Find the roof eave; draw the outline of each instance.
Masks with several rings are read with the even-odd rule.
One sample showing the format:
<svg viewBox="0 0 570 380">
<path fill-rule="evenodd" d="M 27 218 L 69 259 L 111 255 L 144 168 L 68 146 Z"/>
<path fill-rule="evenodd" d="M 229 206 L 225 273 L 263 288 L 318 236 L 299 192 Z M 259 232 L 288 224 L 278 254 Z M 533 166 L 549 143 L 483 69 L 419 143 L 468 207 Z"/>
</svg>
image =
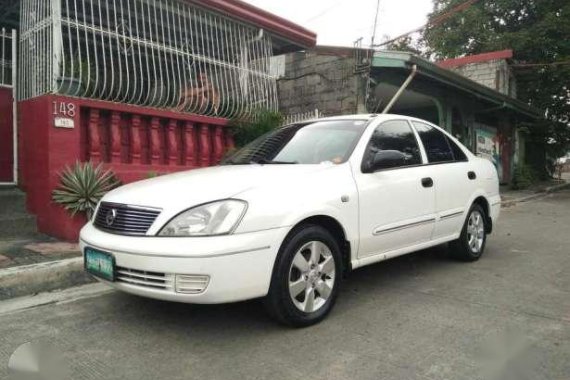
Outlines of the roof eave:
<svg viewBox="0 0 570 380">
<path fill-rule="evenodd" d="M 535 119 L 539 119 L 543 116 L 539 110 L 525 103 L 496 91 L 452 71 L 440 67 L 424 59 L 410 53 L 402 52 L 381 52 L 374 55 L 372 66 L 376 67 L 409 68 L 415 64 L 418 69 L 418 74 L 426 76 L 454 87 L 468 92 L 479 98 L 483 98 L 500 106 L 511 109 L 528 117 Z"/>
<path fill-rule="evenodd" d="M 186 0 L 188 1 L 218 12 L 232 18 L 238 19 L 244 22 L 255 25 L 284 40 L 301 49 L 311 48 L 315 46 L 317 37 L 315 33 L 283 18 L 239 0 Z"/>
</svg>

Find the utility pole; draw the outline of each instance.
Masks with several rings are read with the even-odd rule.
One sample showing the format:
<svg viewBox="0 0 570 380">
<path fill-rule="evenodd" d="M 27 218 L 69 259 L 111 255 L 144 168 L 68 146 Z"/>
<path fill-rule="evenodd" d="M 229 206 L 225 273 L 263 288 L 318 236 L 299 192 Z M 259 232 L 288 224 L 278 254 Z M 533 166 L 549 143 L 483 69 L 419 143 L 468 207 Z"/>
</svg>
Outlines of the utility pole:
<svg viewBox="0 0 570 380">
<path fill-rule="evenodd" d="M 374 52 L 373 53 L 375 38 L 376 34 L 380 8 L 380 1 L 382 0 L 377 0 L 376 10 L 373 29 L 370 46 L 366 53 L 367 59 L 367 64 L 368 68 L 366 78 L 365 77 L 366 82 L 364 88 L 365 93 L 364 96 L 364 104 L 365 112 L 371 110 L 368 110 L 368 105 L 370 97 L 371 83 L 371 77 L 372 63 Z"/>
<path fill-rule="evenodd" d="M 377 30 L 378 19 L 379 15 L 380 7 L 380 0 L 377 0 L 377 4 L 376 9 L 374 24 L 370 47 L 373 48 L 374 48 L 375 38 Z"/>
</svg>

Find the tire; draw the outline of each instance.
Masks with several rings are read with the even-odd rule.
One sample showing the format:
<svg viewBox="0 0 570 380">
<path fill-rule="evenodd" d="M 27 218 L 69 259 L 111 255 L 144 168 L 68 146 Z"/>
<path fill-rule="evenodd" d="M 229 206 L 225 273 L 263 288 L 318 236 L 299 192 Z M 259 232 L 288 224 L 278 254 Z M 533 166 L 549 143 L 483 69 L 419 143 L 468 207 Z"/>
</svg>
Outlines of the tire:
<svg viewBox="0 0 570 380">
<path fill-rule="evenodd" d="M 481 257 L 484 252 L 487 238 L 487 220 L 486 213 L 480 205 L 474 204 L 470 209 L 462 230 L 460 238 L 450 243 L 450 252 L 453 257 L 463 261 L 470 262 L 476 261 Z"/>
<path fill-rule="evenodd" d="M 292 231 L 284 241 L 279 251 L 273 272 L 269 292 L 265 299 L 266 309 L 273 318 L 284 324 L 296 327 L 303 327 L 312 325 L 321 321 L 326 317 L 333 307 L 337 297 L 342 277 L 341 251 L 337 240 L 323 227 L 316 225 L 304 225 Z"/>
</svg>

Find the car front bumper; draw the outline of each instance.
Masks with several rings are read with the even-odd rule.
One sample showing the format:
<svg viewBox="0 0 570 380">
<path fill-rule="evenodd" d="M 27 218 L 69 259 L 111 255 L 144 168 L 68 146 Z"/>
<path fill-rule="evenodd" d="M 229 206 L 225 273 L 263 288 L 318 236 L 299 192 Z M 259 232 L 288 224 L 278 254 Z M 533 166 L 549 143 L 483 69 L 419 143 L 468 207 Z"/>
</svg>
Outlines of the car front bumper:
<svg viewBox="0 0 570 380">
<path fill-rule="evenodd" d="M 275 259 L 281 243 L 288 232 L 287 227 L 249 233 L 212 237 L 177 237 L 127 236 L 113 234 L 101 231 L 89 223 L 82 230 L 80 236 L 80 246 L 82 253 L 88 247 L 109 253 L 114 257 L 116 266 L 114 282 L 97 279 L 119 290 L 138 295 L 157 299 L 180 302 L 210 304 L 240 301 L 265 296 L 268 292 Z M 192 284 L 193 292 L 189 293 L 184 291 L 188 284 Z"/>
</svg>

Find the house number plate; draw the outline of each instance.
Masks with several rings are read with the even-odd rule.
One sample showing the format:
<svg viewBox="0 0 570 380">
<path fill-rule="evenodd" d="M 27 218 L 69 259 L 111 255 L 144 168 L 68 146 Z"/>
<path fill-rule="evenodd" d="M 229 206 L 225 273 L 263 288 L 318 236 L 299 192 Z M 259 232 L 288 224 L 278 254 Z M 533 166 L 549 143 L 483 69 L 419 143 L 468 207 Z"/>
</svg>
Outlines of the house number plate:
<svg viewBox="0 0 570 380">
<path fill-rule="evenodd" d="M 53 101 L 53 108 L 54 126 L 57 128 L 61 128 L 72 129 L 75 127 L 75 123 L 74 119 L 77 114 L 77 106 L 74 102 Z"/>
<path fill-rule="evenodd" d="M 62 128 L 73 129 L 75 126 L 74 120 L 69 118 L 57 117 L 55 119 L 55 127 L 58 128 Z"/>
</svg>

